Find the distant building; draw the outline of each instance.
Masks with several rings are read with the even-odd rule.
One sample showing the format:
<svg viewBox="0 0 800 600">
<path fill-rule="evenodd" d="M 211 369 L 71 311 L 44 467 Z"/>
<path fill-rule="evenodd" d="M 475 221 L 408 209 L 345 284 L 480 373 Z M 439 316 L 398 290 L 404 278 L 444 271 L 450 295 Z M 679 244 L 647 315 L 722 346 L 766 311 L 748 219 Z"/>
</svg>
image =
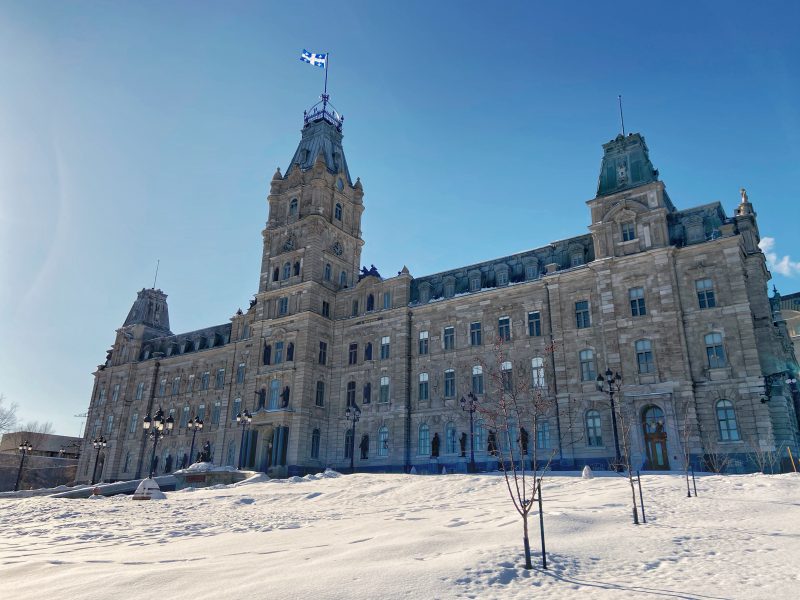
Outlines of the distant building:
<svg viewBox="0 0 800 600">
<path fill-rule="evenodd" d="M 32 456 L 39 456 L 74 459 L 79 457 L 81 447 L 83 443 L 83 438 L 45 433 L 22 431 L 5 433 L 0 438 L 0 453 L 17 453 L 19 445 L 24 441 L 28 441 L 33 449 L 28 453 Z"/>
<path fill-rule="evenodd" d="M 0 491 L 8 491 L 13 489 L 18 475 L 20 475 L 20 489 L 30 489 L 51 487 L 69 484 L 75 481 L 80 450 L 83 443 L 83 438 L 26 431 L 18 431 L 0 435 Z M 21 475 L 19 470 L 21 455 L 18 447 L 24 442 L 30 443 L 32 450 L 26 454 Z"/>
<path fill-rule="evenodd" d="M 110 441 L 97 470 L 105 480 L 140 477 L 149 473 L 151 445 L 142 432 L 142 418 L 160 408 L 175 420 L 175 430 L 158 446 L 157 473 L 189 463 L 192 431 L 186 426 L 195 415 L 205 421 L 194 448 L 209 444 L 215 464 L 246 466 L 281 476 L 349 466 L 351 449 L 356 446 L 355 468 L 376 471 L 463 469 L 467 460 L 456 442 L 470 425 L 457 401 L 469 392 L 484 393 L 480 359 L 489 357 L 494 339 L 505 340 L 509 371 L 531 379 L 558 400 L 559 412 L 540 424 L 536 443 L 556 451 L 555 468 L 603 466 L 614 457 L 612 418 L 606 396 L 596 389 L 596 376 L 608 369 L 623 374 L 622 402 L 638 419 L 632 433 L 635 465 L 653 469 L 678 467 L 684 430 L 696 465 L 719 452 L 731 456 L 734 468 L 749 468 L 752 451 L 798 449 L 796 393 L 788 383 L 798 372 L 788 333 L 766 292 L 770 275 L 761 249 L 755 210 L 744 192 L 731 217 L 718 202 L 678 210 L 652 164 L 644 138 L 636 132 L 604 143 L 597 192 L 589 202 L 589 232 L 512 255 L 415 278 L 404 268 L 391 278 L 361 267 L 364 190 L 359 178 L 353 182 L 342 146 L 342 119 L 327 105 L 305 114 L 301 139 L 285 175 L 278 170 L 272 178 L 257 293 L 246 311 L 238 311 L 226 323 L 184 333 L 171 332 L 166 294 L 156 288 L 141 290 L 95 377 L 78 478 L 90 479 L 95 455 L 90 441 L 101 434 Z M 492 467 L 487 424 L 478 421 L 475 436 L 477 460 L 482 467 Z M 495 198 L 486 198 L 486 208 L 477 215 L 473 240 L 481 241 L 480 220 L 507 218 Z M 343 413 L 354 404 L 362 410 L 354 443 Z M 243 437 L 235 416 L 246 408 L 254 413 L 252 425 Z M 443 443 L 438 458 L 430 455 L 434 434 Z M 547 236 L 531 223 L 533 237 Z"/>
</svg>

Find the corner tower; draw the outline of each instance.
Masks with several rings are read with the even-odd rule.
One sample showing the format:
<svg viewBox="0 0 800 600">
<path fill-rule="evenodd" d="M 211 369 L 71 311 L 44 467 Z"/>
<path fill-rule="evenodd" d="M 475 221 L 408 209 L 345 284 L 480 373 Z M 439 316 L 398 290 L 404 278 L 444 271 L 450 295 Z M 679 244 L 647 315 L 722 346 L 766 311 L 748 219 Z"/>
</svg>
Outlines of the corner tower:
<svg viewBox="0 0 800 600">
<path fill-rule="evenodd" d="M 363 210 L 363 189 L 359 180 L 352 182 L 342 146 L 343 118 L 326 100 L 305 111 L 301 139 L 285 175 L 278 169 L 272 179 L 269 197 L 269 216 L 263 235 L 264 240 L 259 292 L 266 292 L 294 284 L 312 281 L 320 283 L 332 291 L 353 286 L 357 280 L 362 244 L 360 223 Z"/>
</svg>

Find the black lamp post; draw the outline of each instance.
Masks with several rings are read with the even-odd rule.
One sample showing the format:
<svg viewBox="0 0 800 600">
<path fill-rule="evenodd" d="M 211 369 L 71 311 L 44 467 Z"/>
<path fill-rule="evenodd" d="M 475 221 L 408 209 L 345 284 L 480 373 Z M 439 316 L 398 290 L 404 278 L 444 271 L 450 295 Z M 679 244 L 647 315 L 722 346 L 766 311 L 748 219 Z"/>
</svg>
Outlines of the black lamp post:
<svg viewBox="0 0 800 600">
<path fill-rule="evenodd" d="M 605 373 L 605 378 L 602 374 L 597 376 L 597 389 L 601 392 L 608 393 L 612 415 L 612 422 L 615 448 L 616 466 L 614 470 L 618 469 L 621 462 L 621 457 L 619 443 L 617 419 L 614 396 L 621 390 L 622 377 L 618 372 L 614 373 L 608 368 Z"/>
<path fill-rule="evenodd" d="M 14 491 L 18 491 L 19 486 L 23 469 L 24 460 L 27 453 L 32 451 L 32 447 L 30 443 L 26 440 L 21 443 L 18 448 L 21 454 L 20 464 L 16 481 L 14 488 Z"/>
<path fill-rule="evenodd" d="M 160 408 L 152 419 L 149 414 L 143 419 L 143 429 L 153 441 L 153 446 L 149 474 L 149 479 L 153 477 L 155 465 L 156 451 L 158 441 L 166 435 L 170 434 L 174 426 L 174 420 L 171 415 L 164 419 L 163 412 Z"/>
<path fill-rule="evenodd" d="M 196 416 L 194 419 L 190 419 L 187 424 L 188 428 L 193 431 L 191 446 L 189 456 L 189 460 L 193 462 L 193 452 L 195 444 L 195 439 L 197 432 L 203 429 L 204 424 L 203 420 Z"/>
<path fill-rule="evenodd" d="M 242 432 L 240 444 L 240 451 L 237 469 L 242 469 L 244 460 L 244 442 L 245 430 L 252 420 L 252 414 L 246 410 L 237 414 L 236 418 L 237 424 L 241 425 L 242 428 Z"/>
<path fill-rule="evenodd" d="M 96 482 L 96 474 L 100 451 L 107 446 L 107 441 L 102 435 L 91 442 L 96 451 L 96 455 L 91 483 L 93 486 Z"/>
<path fill-rule="evenodd" d="M 345 417 L 351 424 L 350 456 L 350 467 L 351 473 L 354 473 L 354 459 L 355 437 L 355 425 L 358 421 L 360 419 L 361 411 L 355 403 L 351 406 L 348 406 L 346 410 Z"/>
<path fill-rule="evenodd" d="M 460 403 L 462 410 L 469 412 L 470 426 L 470 464 L 469 468 L 471 473 L 476 473 L 476 468 L 474 452 L 474 414 L 477 410 L 478 400 L 474 393 L 469 392 L 468 396 L 469 400 L 468 400 L 462 396 Z"/>
</svg>

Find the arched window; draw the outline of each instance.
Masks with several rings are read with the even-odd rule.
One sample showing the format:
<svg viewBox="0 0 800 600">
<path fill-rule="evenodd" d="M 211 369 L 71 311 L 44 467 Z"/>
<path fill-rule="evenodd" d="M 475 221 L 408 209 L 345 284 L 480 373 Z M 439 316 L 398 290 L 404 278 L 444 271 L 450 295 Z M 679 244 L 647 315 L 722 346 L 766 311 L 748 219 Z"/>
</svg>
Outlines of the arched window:
<svg viewBox="0 0 800 600">
<path fill-rule="evenodd" d="M 723 399 L 716 402 L 716 413 L 718 422 L 720 441 L 740 441 L 740 437 L 733 404 L 731 401 Z"/>
<path fill-rule="evenodd" d="M 363 401 L 366 405 L 367 404 L 371 403 L 371 384 L 372 383 L 368 382 L 364 384 L 363 391 Z"/>
<path fill-rule="evenodd" d="M 478 365 L 473 367 L 472 372 L 472 392 L 475 394 L 483 394 L 484 390 L 484 384 L 482 366 Z"/>
<path fill-rule="evenodd" d="M 267 344 L 265 344 L 263 352 L 263 364 L 266 365 L 270 365 L 271 363 L 271 345 Z"/>
<path fill-rule="evenodd" d="M 600 413 L 595 410 L 588 410 L 584 419 L 586 420 L 587 445 L 591 447 L 599 447 L 603 445 L 601 423 Z"/>
<path fill-rule="evenodd" d="M 294 344 L 293 342 L 289 342 L 286 353 L 286 361 L 288 362 L 293 361 L 294 357 Z"/>
<path fill-rule="evenodd" d="M 330 281 L 332 277 L 332 269 L 330 264 L 326 262 L 324 269 L 324 278 L 326 281 Z"/>
<path fill-rule="evenodd" d="M 389 433 L 388 428 L 384 425 L 379 428 L 378 435 L 378 446 L 377 451 L 378 455 L 383 457 L 388 456 L 388 439 Z"/>
<path fill-rule="evenodd" d="M 339 285 L 344 288 L 347 284 L 347 276 L 345 271 L 341 271 L 339 278 Z"/>
<path fill-rule="evenodd" d="M 445 431 L 446 433 L 445 454 L 456 454 L 458 445 L 457 440 L 457 433 L 455 424 L 452 421 L 447 423 Z"/>
<path fill-rule="evenodd" d="M 532 376 L 532 386 L 536 388 L 545 388 L 545 376 L 543 364 L 543 359 L 540 357 L 536 357 L 531 360 Z"/>
<path fill-rule="evenodd" d="M 643 424 L 646 433 L 658 433 L 664 431 L 665 420 L 663 411 L 658 407 L 654 405 L 650 405 L 643 411 Z"/>
<path fill-rule="evenodd" d="M 278 404 L 280 392 L 280 381 L 277 379 L 273 379 L 270 383 L 269 403 L 268 406 L 269 409 L 278 409 Z"/>
<path fill-rule="evenodd" d="M 582 381 L 595 381 L 596 377 L 596 374 L 593 349 L 585 349 L 579 352 L 579 358 L 581 378 Z"/>
<path fill-rule="evenodd" d="M 296 217 L 298 213 L 298 202 L 297 198 L 293 198 L 290 203 L 289 206 L 289 217 Z"/>
<path fill-rule="evenodd" d="M 311 459 L 319 459 L 320 439 L 320 430 L 315 428 L 312 432 L 311 439 Z"/>
<path fill-rule="evenodd" d="M 638 371 L 641 375 L 655 372 L 654 366 L 651 341 L 647 339 L 643 339 L 635 342 L 635 349 L 638 367 Z"/>
<path fill-rule="evenodd" d="M 353 380 L 347 383 L 346 400 L 347 406 L 351 407 L 355 405 L 355 396 L 356 384 Z"/>
<path fill-rule="evenodd" d="M 299 261 L 294 262 L 293 271 L 293 275 L 295 276 L 299 276 L 300 274 L 301 265 Z"/>
<path fill-rule="evenodd" d="M 365 361 L 370 360 L 372 360 L 372 343 L 368 341 L 365 345 L 364 352 L 364 359 Z"/>
<path fill-rule="evenodd" d="M 290 278 L 291 274 L 291 265 L 289 262 L 285 262 L 283 268 L 283 275 L 282 277 L 284 280 Z"/>
<path fill-rule="evenodd" d="M 716 331 L 708 334 L 704 337 L 709 368 L 721 368 L 726 366 L 726 358 L 723 343 L 722 335 Z"/>
<path fill-rule="evenodd" d="M 342 219 L 342 206 L 340 203 L 336 203 L 335 208 L 334 215 L 335 219 L 341 221 Z"/>
<path fill-rule="evenodd" d="M 344 455 L 345 459 L 349 459 L 352 455 L 353 445 L 353 433 L 352 429 L 348 428 L 345 434 L 345 438 L 344 442 L 345 446 L 344 451 Z"/>
<path fill-rule="evenodd" d="M 503 388 L 505 392 L 513 392 L 513 369 L 511 361 L 504 361 L 501 366 L 501 376 L 502 380 Z"/>
<path fill-rule="evenodd" d="M 272 279 L 274 282 L 279 280 L 280 272 L 280 271 L 279 267 L 275 267 L 274 271 L 273 272 L 273 277 Z"/>
<path fill-rule="evenodd" d="M 374 310 L 374 295 L 370 293 L 367 297 L 366 309 L 369 313 L 370 312 Z"/>
<path fill-rule="evenodd" d="M 429 428 L 427 424 L 424 423 L 419 426 L 418 437 L 418 443 L 417 454 L 421 456 L 425 456 L 430 455 L 431 450 L 430 445 L 430 439 Z"/>
</svg>

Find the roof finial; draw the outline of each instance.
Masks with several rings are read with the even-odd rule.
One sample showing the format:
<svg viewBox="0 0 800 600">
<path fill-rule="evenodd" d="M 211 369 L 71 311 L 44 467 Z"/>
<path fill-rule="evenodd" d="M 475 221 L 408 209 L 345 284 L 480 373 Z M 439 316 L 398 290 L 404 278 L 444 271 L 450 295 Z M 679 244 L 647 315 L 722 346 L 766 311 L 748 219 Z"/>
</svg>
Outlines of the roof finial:
<svg viewBox="0 0 800 600">
<path fill-rule="evenodd" d="M 625 134 L 624 119 L 623 115 L 622 102 L 622 96 L 620 93 L 618 96 L 619 109 L 621 124 L 622 135 L 624 138 Z"/>
<path fill-rule="evenodd" d="M 740 190 L 741 198 L 741 204 L 745 204 L 745 203 L 749 202 L 749 199 L 745 188 L 741 188 Z"/>
</svg>

